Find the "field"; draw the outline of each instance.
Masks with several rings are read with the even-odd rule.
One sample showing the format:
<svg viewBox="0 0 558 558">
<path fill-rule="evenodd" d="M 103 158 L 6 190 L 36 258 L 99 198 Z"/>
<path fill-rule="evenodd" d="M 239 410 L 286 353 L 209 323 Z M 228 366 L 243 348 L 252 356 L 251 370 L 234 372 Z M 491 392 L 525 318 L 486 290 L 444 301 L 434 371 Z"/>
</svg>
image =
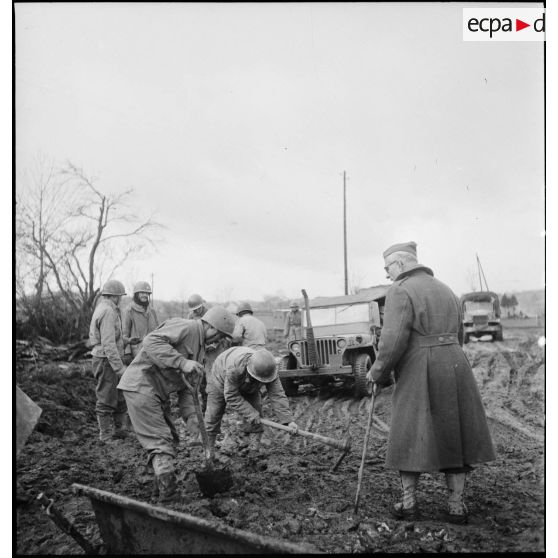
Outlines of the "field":
<svg viewBox="0 0 558 558">
<path fill-rule="evenodd" d="M 475 468 L 468 478 L 466 500 L 471 515 L 467 526 L 448 525 L 441 517 L 446 497 L 443 474 L 422 474 L 418 495 L 423 518 L 413 523 L 395 521 L 388 513 L 390 504 L 399 494 L 398 474 L 383 467 L 390 416 L 391 388 L 381 392 L 376 403 L 375 420 L 366 463 L 359 514 L 354 514 L 353 506 L 369 402 L 368 398 L 353 400 L 349 386 L 302 387 L 290 400 L 297 421 L 303 429 L 342 439 L 349 428 L 354 448 L 335 472 L 330 471 L 340 452 L 307 439 L 266 428 L 259 454 L 236 455 L 231 465 L 235 481 L 232 490 L 210 499 L 202 497 L 193 472 L 202 466 L 201 448 L 187 446 L 190 437 L 179 418 L 175 420 L 183 439 L 177 461 L 183 503 L 169 504 L 170 508 L 234 527 L 269 536 L 313 545 L 317 551 L 328 553 L 413 552 L 544 552 L 544 450 L 545 382 L 544 347 L 538 343 L 541 329 L 516 327 L 504 330 L 505 341 L 469 343 L 465 348 L 484 400 L 498 460 Z M 77 482 L 149 502 L 153 483 L 145 464 L 145 454 L 134 437 L 105 447 L 98 442 L 94 410 L 94 383 L 90 373 L 90 363 L 86 360 L 75 363 L 53 362 L 41 363 L 17 362 L 16 383 L 44 410 L 41 420 L 17 459 L 18 498 L 16 503 L 17 537 L 15 547 L 18 554 L 80 554 L 82 548 L 54 525 L 45 513 L 24 494 L 35 496 L 43 490 L 84 535 L 97 544 L 101 541 L 89 499 L 74 496 L 69 485 Z M 235 429 L 236 416 L 226 414 L 224 429 Z M 266 417 L 273 418 L 270 408 L 264 405 Z M 279 343 L 272 344 L 278 355 Z"/>
</svg>

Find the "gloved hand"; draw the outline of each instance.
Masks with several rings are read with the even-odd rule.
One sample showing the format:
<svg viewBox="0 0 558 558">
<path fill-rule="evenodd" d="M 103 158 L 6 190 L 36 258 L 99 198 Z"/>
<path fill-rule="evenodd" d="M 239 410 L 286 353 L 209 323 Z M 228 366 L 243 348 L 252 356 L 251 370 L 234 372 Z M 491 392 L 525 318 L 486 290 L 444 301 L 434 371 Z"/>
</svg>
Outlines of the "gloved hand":
<svg viewBox="0 0 558 558">
<path fill-rule="evenodd" d="M 254 414 L 248 421 L 248 422 L 252 427 L 256 427 L 260 425 L 261 425 L 261 419 L 259 415 L 260 414 Z"/>
<path fill-rule="evenodd" d="M 185 374 L 190 374 L 196 373 L 201 376 L 204 374 L 204 369 L 202 365 L 198 362 L 193 360 L 186 360 L 184 364 L 182 365 L 181 369 Z"/>
<path fill-rule="evenodd" d="M 293 422 L 290 422 L 286 425 L 289 427 L 293 430 L 292 434 L 295 435 L 299 432 L 298 431 L 299 428 L 296 422 L 292 421 Z"/>
<path fill-rule="evenodd" d="M 140 343 L 141 342 L 141 338 L 137 337 L 133 337 L 129 339 L 129 344 L 132 345 L 136 345 Z"/>
<path fill-rule="evenodd" d="M 373 369 L 369 370 L 366 376 L 366 380 L 368 384 L 372 384 L 372 392 L 374 396 L 375 396 L 379 394 L 381 390 L 381 386 L 373 379 L 372 372 L 372 370 Z"/>
</svg>

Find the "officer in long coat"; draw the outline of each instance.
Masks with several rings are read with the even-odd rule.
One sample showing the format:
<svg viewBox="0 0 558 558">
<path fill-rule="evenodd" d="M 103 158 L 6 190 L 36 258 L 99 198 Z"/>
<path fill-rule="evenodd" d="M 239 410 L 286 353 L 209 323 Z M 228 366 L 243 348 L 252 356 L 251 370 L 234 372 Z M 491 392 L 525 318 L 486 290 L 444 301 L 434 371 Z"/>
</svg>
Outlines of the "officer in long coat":
<svg viewBox="0 0 558 558">
<path fill-rule="evenodd" d="M 125 349 L 124 360 L 128 365 L 138 353 L 141 347 L 141 343 L 146 335 L 158 327 L 159 323 L 157 315 L 153 307 L 151 306 L 149 298 L 152 292 L 151 288 L 148 282 L 144 281 L 138 281 L 133 288 L 133 299 L 130 305 L 124 313 L 122 321 L 123 335 L 137 342 L 138 343 L 132 343 Z"/>
<path fill-rule="evenodd" d="M 186 422 L 195 412 L 192 396 L 184 384 L 182 373 L 186 374 L 190 383 L 197 384 L 195 376 L 204 374 L 202 365 L 205 354 L 205 344 L 217 341 L 224 336 L 231 336 L 234 325 L 234 316 L 222 307 L 217 306 L 210 309 L 201 320 L 188 320 L 181 318 L 171 318 L 145 337 L 139 353 L 123 374 L 117 388 L 124 394 L 133 428 L 140 443 L 148 452 L 148 463 L 152 464 L 160 500 L 172 499 L 176 492 L 176 481 L 174 470 L 175 445 L 179 438 L 169 413 L 169 402 L 171 392 L 176 392 L 182 418 Z"/>
<path fill-rule="evenodd" d="M 463 343 L 463 330 L 459 300 L 445 284 L 435 278 L 432 270 L 418 263 L 415 242 L 392 245 L 383 253 L 386 274 L 394 283 L 387 293 L 383 326 L 376 360 L 368 373 L 368 380 L 376 383 L 375 389 L 390 382 L 391 371 L 394 371 L 395 387 L 393 398 L 392 420 L 385 465 L 400 471 L 403 496 L 402 501 L 395 504 L 391 512 L 398 518 L 416 518 L 419 512 L 414 495 L 420 472 L 441 471 L 445 473 L 448 490 L 447 520 L 463 524 L 467 519 L 467 510 L 463 500 L 465 477 L 473 464 L 495 460 L 495 454 L 479 390 L 467 358 L 461 347 Z"/>
</svg>

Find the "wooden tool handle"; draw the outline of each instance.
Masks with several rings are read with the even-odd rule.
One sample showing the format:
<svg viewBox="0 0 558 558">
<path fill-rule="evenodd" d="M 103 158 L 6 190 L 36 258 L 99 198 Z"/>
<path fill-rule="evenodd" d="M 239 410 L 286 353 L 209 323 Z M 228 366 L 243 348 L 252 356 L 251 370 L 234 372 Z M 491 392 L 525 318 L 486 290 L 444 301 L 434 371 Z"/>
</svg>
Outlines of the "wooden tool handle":
<svg viewBox="0 0 558 558">
<path fill-rule="evenodd" d="M 350 438 L 343 440 L 338 440 L 318 434 L 298 429 L 296 434 L 319 441 L 324 444 L 340 450 L 346 452 L 350 450 Z M 295 431 L 290 427 L 261 417 L 261 423 L 267 426 L 286 431 L 295 435 Z"/>
</svg>

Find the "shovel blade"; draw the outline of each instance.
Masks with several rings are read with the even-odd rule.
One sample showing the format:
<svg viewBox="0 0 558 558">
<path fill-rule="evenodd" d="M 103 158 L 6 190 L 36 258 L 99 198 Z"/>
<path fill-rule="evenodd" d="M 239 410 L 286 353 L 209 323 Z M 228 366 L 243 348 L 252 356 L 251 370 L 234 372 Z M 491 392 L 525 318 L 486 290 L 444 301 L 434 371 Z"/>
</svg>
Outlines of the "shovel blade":
<svg viewBox="0 0 558 558">
<path fill-rule="evenodd" d="M 220 492 L 224 492 L 231 488 L 233 484 L 233 478 L 231 472 L 227 467 L 222 469 L 208 469 L 195 472 L 196 477 L 200 490 L 204 496 L 210 497 Z"/>
</svg>

